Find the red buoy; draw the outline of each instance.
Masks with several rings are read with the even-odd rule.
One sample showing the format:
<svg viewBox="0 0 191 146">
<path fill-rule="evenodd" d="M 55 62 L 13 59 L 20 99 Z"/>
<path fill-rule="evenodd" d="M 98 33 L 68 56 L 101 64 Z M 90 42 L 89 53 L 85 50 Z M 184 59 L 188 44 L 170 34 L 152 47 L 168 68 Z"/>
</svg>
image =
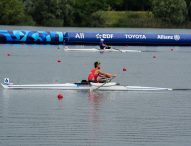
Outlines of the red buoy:
<svg viewBox="0 0 191 146">
<path fill-rule="evenodd" d="M 59 93 L 57 96 L 58 100 L 62 100 L 64 98 L 63 94 Z"/>
<path fill-rule="evenodd" d="M 57 60 L 57 63 L 61 63 L 61 60 Z"/>
<path fill-rule="evenodd" d="M 124 67 L 123 70 L 124 72 L 128 70 Z"/>
</svg>

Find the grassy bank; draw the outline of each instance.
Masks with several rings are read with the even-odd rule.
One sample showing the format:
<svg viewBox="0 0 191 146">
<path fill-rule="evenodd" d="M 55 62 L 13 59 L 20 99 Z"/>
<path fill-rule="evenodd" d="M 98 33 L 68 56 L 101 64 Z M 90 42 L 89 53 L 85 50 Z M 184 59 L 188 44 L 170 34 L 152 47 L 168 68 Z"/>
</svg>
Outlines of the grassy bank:
<svg viewBox="0 0 191 146">
<path fill-rule="evenodd" d="M 191 28 L 191 22 L 187 22 L 181 25 L 174 25 L 169 23 L 165 23 L 158 19 L 154 18 L 154 15 L 149 11 L 98 11 L 100 12 L 96 12 L 95 15 L 100 17 L 100 23 L 97 24 L 98 28 L 99 26 L 104 27 L 123 27 L 140 28 Z"/>
</svg>

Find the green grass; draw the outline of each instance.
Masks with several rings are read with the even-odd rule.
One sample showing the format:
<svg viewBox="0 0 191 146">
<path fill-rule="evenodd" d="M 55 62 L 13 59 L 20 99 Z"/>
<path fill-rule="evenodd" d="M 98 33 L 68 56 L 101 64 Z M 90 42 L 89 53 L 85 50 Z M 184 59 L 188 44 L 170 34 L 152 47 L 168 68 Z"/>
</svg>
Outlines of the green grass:
<svg viewBox="0 0 191 146">
<path fill-rule="evenodd" d="M 152 19 L 154 17 L 152 13 L 153 12 L 139 11 L 100 11 L 98 12 L 97 12 L 105 22 L 104 25 L 104 26 L 109 27 L 117 26 L 120 25 L 121 21 L 127 21 L 127 23 L 129 22 L 128 19 L 132 21 L 134 20 L 143 19 Z M 137 22 L 133 22 L 133 24 L 135 23 Z"/>
<path fill-rule="evenodd" d="M 155 18 L 152 12 L 148 11 L 99 11 L 93 14 L 99 16 L 102 23 L 98 23 L 97 27 L 98 26 L 105 27 L 119 27 L 144 28 L 191 28 L 191 22 L 189 21 L 184 23 L 180 25 L 175 25 L 170 23 L 166 23 L 160 20 Z"/>
</svg>

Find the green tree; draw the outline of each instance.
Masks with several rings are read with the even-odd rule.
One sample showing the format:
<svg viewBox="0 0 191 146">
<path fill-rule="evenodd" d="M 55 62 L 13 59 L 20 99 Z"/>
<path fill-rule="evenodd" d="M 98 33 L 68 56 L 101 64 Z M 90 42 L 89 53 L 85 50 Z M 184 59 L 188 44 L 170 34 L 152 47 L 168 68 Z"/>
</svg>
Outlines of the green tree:
<svg viewBox="0 0 191 146">
<path fill-rule="evenodd" d="M 188 7 L 189 5 L 191 1 L 191 0 L 185 0 L 187 5 Z"/>
<path fill-rule="evenodd" d="M 106 0 L 107 4 L 109 5 L 109 9 L 114 10 L 122 10 L 123 4 L 124 4 L 124 0 Z"/>
<path fill-rule="evenodd" d="M 153 13 L 156 18 L 159 18 L 165 22 L 171 23 L 174 24 L 179 24 L 183 23 L 186 19 L 187 15 L 187 6 L 185 0 L 153 0 Z"/>
<path fill-rule="evenodd" d="M 51 0 L 25 0 L 25 2 L 26 12 L 33 17 L 34 21 L 38 24 L 36 25 L 54 26 L 62 26 L 63 24 L 63 20 L 61 18 L 61 10 L 59 6 L 60 6 L 61 0 L 55 0 L 57 1 Z"/>
<path fill-rule="evenodd" d="M 191 1 L 190 4 L 188 6 L 188 19 L 191 20 Z"/>
<path fill-rule="evenodd" d="M 97 19 L 101 19 L 98 17 L 100 16 L 95 14 L 95 12 L 102 10 L 107 10 L 109 9 L 109 5 L 106 0 L 98 0 L 100 1 L 92 0 L 75 0 L 74 6 L 75 10 L 74 15 L 74 21 L 77 26 L 91 26 L 91 24 L 95 22 L 92 21 L 97 21 L 96 23 L 101 21 L 99 20 L 98 22 Z"/>
<path fill-rule="evenodd" d="M 21 24 L 25 16 L 24 11 L 24 6 L 22 0 L 0 0 L 0 24 L 5 24 L 10 25 Z"/>
<path fill-rule="evenodd" d="M 191 20 L 191 0 L 185 0 L 187 5 L 188 13 L 188 19 Z"/>
<path fill-rule="evenodd" d="M 26 12 L 33 17 L 33 18 L 37 24 L 37 25 L 54 26 L 69 26 L 73 25 L 73 15 L 74 11 L 73 6 L 74 4 L 74 0 L 25 0 L 25 2 Z"/>
<path fill-rule="evenodd" d="M 61 0 L 60 9 L 61 9 L 60 13 L 61 11 L 61 18 L 62 18 L 64 22 L 64 26 L 73 26 L 74 24 L 74 10 L 75 12 L 74 5 L 74 0 Z"/>
<path fill-rule="evenodd" d="M 122 9 L 125 10 L 140 11 L 146 10 L 150 10 L 151 8 L 151 1 L 153 0 L 123 0 Z"/>
</svg>

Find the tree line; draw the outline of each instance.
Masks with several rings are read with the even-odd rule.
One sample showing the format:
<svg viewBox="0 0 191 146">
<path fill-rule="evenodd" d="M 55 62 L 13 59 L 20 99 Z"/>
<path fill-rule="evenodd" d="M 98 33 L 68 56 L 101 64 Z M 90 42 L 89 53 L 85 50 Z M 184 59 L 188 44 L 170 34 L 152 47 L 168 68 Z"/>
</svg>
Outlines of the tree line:
<svg viewBox="0 0 191 146">
<path fill-rule="evenodd" d="M 191 19 L 191 0 L 0 0 L 0 25 L 21 25 L 44 26 L 56 26 L 60 27 L 65 26 L 84 27 L 99 26 L 104 26 L 104 20 L 102 16 L 103 13 L 97 13 L 100 12 L 106 12 L 110 11 L 115 12 L 124 11 L 128 13 L 128 11 L 134 12 L 139 11 L 144 11 L 152 12 L 153 16 L 158 20 L 171 24 L 176 25 L 180 25 L 190 21 Z"/>
</svg>

